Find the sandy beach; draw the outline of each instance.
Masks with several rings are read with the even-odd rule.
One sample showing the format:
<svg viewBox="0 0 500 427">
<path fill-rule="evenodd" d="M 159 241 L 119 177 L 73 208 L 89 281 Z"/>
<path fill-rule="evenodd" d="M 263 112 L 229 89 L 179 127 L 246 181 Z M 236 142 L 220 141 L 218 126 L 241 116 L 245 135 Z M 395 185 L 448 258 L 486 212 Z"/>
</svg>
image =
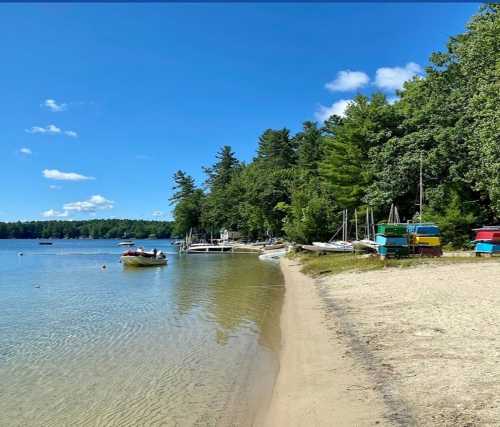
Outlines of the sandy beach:
<svg viewBox="0 0 500 427">
<path fill-rule="evenodd" d="M 295 260 L 282 260 L 282 267 L 286 283 L 286 297 L 281 319 L 282 335 L 282 352 L 280 358 L 280 369 L 266 421 L 267 426 L 306 426 L 432 425 L 457 426 L 498 425 L 500 421 L 500 369 L 498 365 L 500 358 L 500 322 L 500 263 L 457 264 L 436 266 L 428 265 L 404 269 L 395 268 L 363 273 L 347 273 L 314 279 L 300 273 L 300 265 Z"/>
</svg>

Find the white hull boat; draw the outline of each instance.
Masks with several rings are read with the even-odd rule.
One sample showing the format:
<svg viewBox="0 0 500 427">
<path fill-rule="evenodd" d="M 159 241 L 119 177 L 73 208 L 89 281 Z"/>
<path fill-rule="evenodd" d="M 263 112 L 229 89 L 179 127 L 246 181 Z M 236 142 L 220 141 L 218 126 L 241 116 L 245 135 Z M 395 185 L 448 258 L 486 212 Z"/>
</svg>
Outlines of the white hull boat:
<svg viewBox="0 0 500 427">
<path fill-rule="evenodd" d="M 185 251 L 190 254 L 201 253 L 224 253 L 233 251 L 233 246 L 228 244 L 191 244 Z"/>
<path fill-rule="evenodd" d="M 279 262 L 280 259 L 288 253 L 288 249 L 286 248 L 281 248 L 283 249 L 270 250 L 266 251 L 260 255 L 259 254 L 259 259 L 263 261 L 268 261 Z"/>
<path fill-rule="evenodd" d="M 329 252 L 351 252 L 353 251 L 353 247 L 352 243 L 345 241 L 335 241 L 331 242 L 313 242 L 313 246 L 323 249 Z"/>
<path fill-rule="evenodd" d="M 136 244 L 132 241 L 124 241 L 117 244 L 120 246 L 133 246 Z"/>
<path fill-rule="evenodd" d="M 354 250 L 361 251 L 375 251 L 379 245 L 374 241 L 369 239 L 365 239 L 361 240 L 353 241 L 352 244 Z"/>
</svg>

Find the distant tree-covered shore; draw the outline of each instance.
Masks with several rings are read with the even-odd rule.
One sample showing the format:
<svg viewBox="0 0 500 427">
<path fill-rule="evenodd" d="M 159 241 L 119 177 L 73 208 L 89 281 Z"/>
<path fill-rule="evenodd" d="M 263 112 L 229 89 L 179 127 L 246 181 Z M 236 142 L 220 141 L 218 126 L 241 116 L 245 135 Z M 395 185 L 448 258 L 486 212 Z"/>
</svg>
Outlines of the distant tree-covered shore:
<svg viewBox="0 0 500 427">
<path fill-rule="evenodd" d="M 69 221 L 38 221 L 16 222 L 0 222 L 0 239 L 5 239 L 14 238 L 18 239 L 57 238 L 70 238 L 74 239 L 83 238 L 97 239 L 130 238 L 167 238 L 171 237 L 172 229 L 172 223 L 167 221 L 154 221 L 119 219 L 97 219 L 93 220 Z"/>
</svg>

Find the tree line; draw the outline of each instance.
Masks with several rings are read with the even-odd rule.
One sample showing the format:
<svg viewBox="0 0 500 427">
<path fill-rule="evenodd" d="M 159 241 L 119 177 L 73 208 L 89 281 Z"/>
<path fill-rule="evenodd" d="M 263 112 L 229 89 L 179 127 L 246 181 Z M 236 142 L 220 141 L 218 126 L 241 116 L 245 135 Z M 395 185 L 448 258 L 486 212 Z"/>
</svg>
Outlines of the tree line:
<svg viewBox="0 0 500 427">
<path fill-rule="evenodd" d="M 169 238 L 171 235 L 173 223 L 165 221 L 152 221 L 120 219 L 94 219 L 96 220 L 78 221 L 40 221 L 18 222 L 0 222 L 0 239 L 13 238 L 24 239 L 47 238 L 115 238 L 119 239 L 126 238 Z"/>
<path fill-rule="evenodd" d="M 206 180 L 202 188 L 198 187 L 193 178 L 181 170 L 174 175 L 174 234 L 182 235 L 192 230 L 203 233 L 215 232 L 224 228 L 239 231 L 249 238 L 259 238 L 270 235 L 283 236 L 298 242 L 329 239 L 338 225 L 343 209 L 357 209 L 361 217 L 368 207 L 373 208 L 377 219 L 385 219 L 392 203 L 398 206 L 402 220 L 414 220 L 418 212 L 420 158 L 423 164 L 424 204 L 423 219 L 440 225 L 445 241 L 459 247 L 468 241 L 472 227 L 497 222 L 500 215 L 500 54 L 500 4 L 483 5 L 480 12 L 472 18 L 465 32 L 449 39 L 446 50 L 432 54 L 424 77 L 417 77 L 405 83 L 396 102 L 390 103 L 384 94 L 358 95 L 348 107 L 343 117 L 332 116 L 323 123 L 305 122 L 301 131 L 292 135 L 288 129 L 268 129 L 259 137 L 256 155 L 250 163 L 239 162 L 229 145 L 222 147 L 216 156 L 216 162 L 205 170 Z"/>
</svg>

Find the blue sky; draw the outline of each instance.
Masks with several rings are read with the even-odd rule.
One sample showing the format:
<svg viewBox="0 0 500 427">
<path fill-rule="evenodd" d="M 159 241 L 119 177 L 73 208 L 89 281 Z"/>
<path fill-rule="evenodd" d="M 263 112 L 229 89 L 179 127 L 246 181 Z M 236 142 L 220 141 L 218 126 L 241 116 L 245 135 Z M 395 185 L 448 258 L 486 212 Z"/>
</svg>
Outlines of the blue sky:
<svg viewBox="0 0 500 427">
<path fill-rule="evenodd" d="M 0 5 L 0 38 L 1 116 L 0 161 L 4 177 L 0 186 L 0 220 L 62 219 L 104 217 L 157 219 L 170 218 L 171 177 L 177 169 L 184 169 L 202 183 L 201 166 L 211 164 L 219 147 L 228 143 L 242 160 L 252 160 L 259 134 L 267 128 L 289 127 L 296 132 L 303 121 L 319 119 L 331 112 L 341 113 L 346 102 L 356 94 L 382 89 L 390 98 L 402 80 L 422 71 L 432 51 L 442 50 L 449 36 L 462 31 L 478 4 L 381 4 L 91 4 Z"/>
</svg>

